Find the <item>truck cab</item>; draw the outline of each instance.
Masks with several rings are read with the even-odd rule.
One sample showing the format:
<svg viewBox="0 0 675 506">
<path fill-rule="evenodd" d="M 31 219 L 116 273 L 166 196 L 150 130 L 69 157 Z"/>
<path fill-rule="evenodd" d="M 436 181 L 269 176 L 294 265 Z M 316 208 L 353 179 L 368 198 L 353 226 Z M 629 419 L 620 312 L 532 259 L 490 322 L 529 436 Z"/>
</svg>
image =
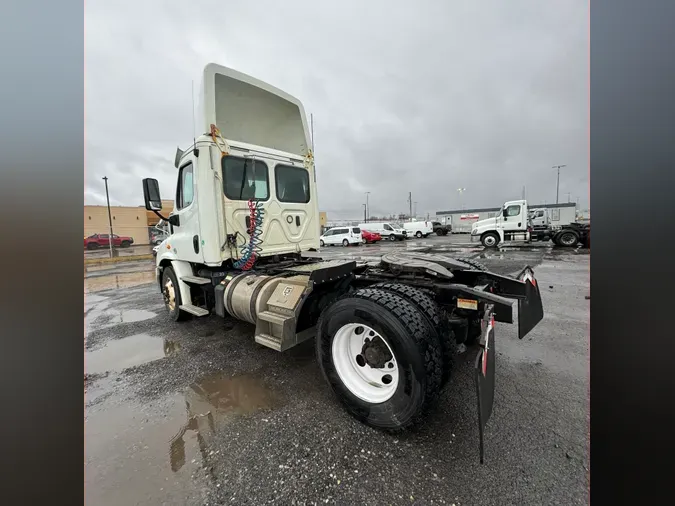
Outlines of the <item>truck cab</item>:
<svg viewBox="0 0 675 506">
<path fill-rule="evenodd" d="M 501 243 L 517 241 L 520 242 L 529 242 L 531 229 L 529 219 L 527 200 L 516 200 L 505 202 L 495 217 L 489 218 L 475 222 L 472 226 L 471 235 L 471 241 L 480 240 L 485 247 L 495 247 Z"/>
<path fill-rule="evenodd" d="M 551 224 L 549 215 L 547 209 L 533 209 L 529 211 L 530 223 L 532 227 L 549 227 Z"/>
</svg>

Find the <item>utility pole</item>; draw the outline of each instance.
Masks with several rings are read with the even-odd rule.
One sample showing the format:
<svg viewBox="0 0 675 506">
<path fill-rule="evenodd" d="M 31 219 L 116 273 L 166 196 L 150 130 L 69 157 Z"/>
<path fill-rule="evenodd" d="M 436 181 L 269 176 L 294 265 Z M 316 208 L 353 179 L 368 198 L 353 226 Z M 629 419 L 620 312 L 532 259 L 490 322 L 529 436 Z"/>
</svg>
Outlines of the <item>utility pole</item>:
<svg viewBox="0 0 675 506">
<path fill-rule="evenodd" d="M 466 188 L 458 188 L 457 190 L 459 194 L 460 202 L 460 209 L 464 209 L 462 196 L 464 191 L 466 191 Z"/>
<path fill-rule="evenodd" d="M 364 207 L 364 222 L 367 222 L 367 216 L 366 218 L 367 212 L 367 203 L 366 205 L 365 203 L 361 205 Z"/>
<path fill-rule="evenodd" d="M 104 180 L 105 184 L 107 204 L 107 207 L 109 219 L 109 226 L 110 230 L 109 235 L 109 240 L 110 258 L 113 258 L 113 233 L 112 220 L 109 200 L 109 196 L 107 180 L 108 180 L 107 176 L 101 178 Z"/>
<path fill-rule="evenodd" d="M 366 213 L 365 220 L 366 224 L 368 222 L 369 212 L 369 202 L 368 204 L 369 198 L 369 194 L 372 192 L 365 192 L 366 196 L 365 213 Z"/>
<path fill-rule="evenodd" d="M 552 167 L 552 168 L 557 169 L 557 176 L 556 195 L 556 204 L 560 203 L 559 202 L 559 184 L 560 168 L 566 167 L 566 165 L 557 165 Z"/>
<path fill-rule="evenodd" d="M 412 199 L 411 192 L 409 192 L 409 196 L 408 200 L 409 204 L 409 218 L 412 218 Z"/>
</svg>

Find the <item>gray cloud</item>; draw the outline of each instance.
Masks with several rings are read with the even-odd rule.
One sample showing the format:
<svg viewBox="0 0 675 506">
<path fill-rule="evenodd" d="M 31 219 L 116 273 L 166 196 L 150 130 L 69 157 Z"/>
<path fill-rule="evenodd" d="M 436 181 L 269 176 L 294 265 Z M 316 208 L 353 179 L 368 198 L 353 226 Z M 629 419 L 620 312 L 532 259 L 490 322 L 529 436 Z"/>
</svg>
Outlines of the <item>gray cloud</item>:
<svg viewBox="0 0 675 506">
<path fill-rule="evenodd" d="M 518 0 L 386 2 L 343 2 L 205 1 L 195 4 L 165 0 L 148 0 L 144 2 L 92 0 L 85 5 L 85 58 L 86 140 L 85 203 L 104 204 L 103 175 L 108 175 L 112 200 L 134 206 L 142 204 L 141 177 L 158 177 L 165 198 L 174 194 L 176 172 L 172 165 L 176 145 L 187 146 L 192 138 L 192 80 L 197 90 L 203 65 L 211 61 L 230 66 L 268 82 L 300 98 L 315 118 L 316 158 L 320 205 L 333 218 L 361 217 L 364 192 L 369 191 L 372 212 L 395 213 L 407 210 L 407 193 L 412 191 L 419 213 L 459 207 L 458 187 L 465 187 L 464 204 L 471 207 L 495 206 L 508 199 L 519 198 L 524 185 L 530 202 L 554 202 L 556 178 L 553 164 L 568 164 L 561 172 L 560 199 L 566 201 L 568 192 L 584 206 L 588 205 L 588 47 L 588 4 L 579 0 Z"/>
</svg>

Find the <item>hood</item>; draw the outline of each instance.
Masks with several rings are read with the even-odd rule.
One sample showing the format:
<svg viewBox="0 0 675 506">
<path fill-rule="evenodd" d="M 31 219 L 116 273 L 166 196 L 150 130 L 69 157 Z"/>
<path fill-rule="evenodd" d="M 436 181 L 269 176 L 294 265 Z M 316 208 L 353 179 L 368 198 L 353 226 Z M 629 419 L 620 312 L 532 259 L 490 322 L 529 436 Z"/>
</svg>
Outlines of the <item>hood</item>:
<svg viewBox="0 0 675 506">
<path fill-rule="evenodd" d="M 472 224 L 472 228 L 478 228 L 491 225 L 496 225 L 497 221 L 496 217 L 491 217 L 493 218 L 489 218 L 477 221 Z"/>
</svg>

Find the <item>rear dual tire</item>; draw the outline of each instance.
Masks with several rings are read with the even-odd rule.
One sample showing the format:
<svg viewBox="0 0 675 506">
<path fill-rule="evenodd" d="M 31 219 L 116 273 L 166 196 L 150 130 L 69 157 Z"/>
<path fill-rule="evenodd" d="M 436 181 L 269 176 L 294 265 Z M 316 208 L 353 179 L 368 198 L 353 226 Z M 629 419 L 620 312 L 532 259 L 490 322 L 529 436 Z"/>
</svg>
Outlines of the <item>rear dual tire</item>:
<svg viewBox="0 0 675 506">
<path fill-rule="evenodd" d="M 573 247 L 577 245 L 579 241 L 579 237 L 576 233 L 569 231 L 565 231 L 554 237 L 554 243 L 559 246 L 566 247 Z"/>
<path fill-rule="evenodd" d="M 425 314 L 405 297 L 388 289 L 378 288 L 365 288 L 349 293 L 323 311 L 317 325 L 317 358 L 323 375 L 347 411 L 357 419 L 370 426 L 392 432 L 398 432 L 418 423 L 434 404 L 440 391 L 443 377 L 443 352 L 438 335 L 429 324 Z"/>
</svg>

